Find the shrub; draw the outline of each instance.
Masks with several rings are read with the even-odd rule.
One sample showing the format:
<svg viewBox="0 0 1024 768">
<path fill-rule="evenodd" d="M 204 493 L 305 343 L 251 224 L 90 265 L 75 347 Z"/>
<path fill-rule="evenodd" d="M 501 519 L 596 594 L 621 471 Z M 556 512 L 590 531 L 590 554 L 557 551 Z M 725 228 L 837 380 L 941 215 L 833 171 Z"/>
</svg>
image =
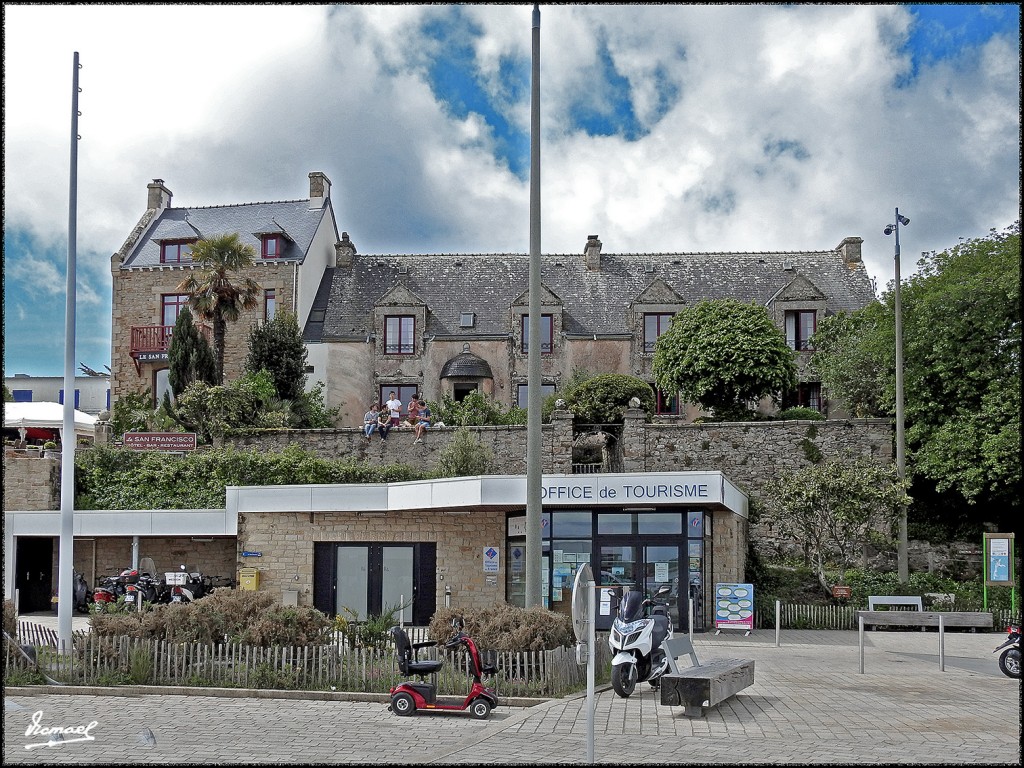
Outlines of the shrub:
<svg viewBox="0 0 1024 768">
<path fill-rule="evenodd" d="M 124 636 L 164 639 L 177 642 L 218 642 L 229 641 L 266 647 L 277 645 L 308 645 L 327 641 L 332 621 L 319 610 L 309 607 L 286 607 L 278 604 L 269 592 L 219 589 L 209 596 L 192 603 L 163 605 L 142 613 L 126 614 L 97 614 L 92 617 L 92 632 L 101 637 Z"/>
<path fill-rule="evenodd" d="M 570 617 L 539 607 L 527 609 L 507 604 L 501 604 L 479 610 L 460 610 L 452 608 L 442 608 L 436 612 L 429 626 L 429 633 L 432 640 L 443 643 L 452 636 L 451 620 L 460 615 L 465 621 L 465 633 L 473 638 L 479 649 L 488 651 L 507 652 L 548 650 L 575 644 L 575 638 Z"/>
<path fill-rule="evenodd" d="M 494 454 L 490 448 L 482 444 L 478 437 L 474 436 L 468 428 L 460 427 L 446 446 L 438 453 L 437 474 L 441 477 L 459 477 L 492 474 L 495 469 Z"/>
<path fill-rule="evenodd" d="M 643 380 L 633 376 L 621 374 L 600 374 L 589 379 L 573 389 L 565 398 L 568 406 L 574 413 L 577 420 L 591 424 L 623 423 L 624 412 L 633 396 L 640 400 L 640 406 L 646 413 L 649 420 L 655 409 L 654 392 L 649 384 Z"/>
<path fill-rule="evenodd" d="M 792 407 L 780 411 L 776 417 L 779 420 L 824 420 L 824 416 L 818 411 L 814 409 L 805 407 Z"/>
</svg>

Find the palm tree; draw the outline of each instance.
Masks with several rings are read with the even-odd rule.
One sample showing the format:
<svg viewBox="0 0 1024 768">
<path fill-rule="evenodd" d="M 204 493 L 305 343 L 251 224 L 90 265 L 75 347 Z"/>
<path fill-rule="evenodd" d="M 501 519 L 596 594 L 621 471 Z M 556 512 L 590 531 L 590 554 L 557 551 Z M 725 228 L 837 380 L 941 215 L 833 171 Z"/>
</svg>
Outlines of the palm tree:
<svg viewBox="0 0 1024 768">
<path fill-rule="evenodd" d="M 256 309 L 262 287 L 248 276 L 236 282 L 232 282 L 233 273 L 253 265 L 256 253 L 253 247 L 240 242 L 237 232 L 216 237 L 200 239 L 192 245 L 191 253 L 193 262 L 201 268 L 193 272 L 177 286 L 177 290 L 189 295 L 189 304 L 196 313 L 212 323 L 217 382 L 223 384 L 226 327 L 228 321 L 237 321 L 242 311 Z"/>
</svg>

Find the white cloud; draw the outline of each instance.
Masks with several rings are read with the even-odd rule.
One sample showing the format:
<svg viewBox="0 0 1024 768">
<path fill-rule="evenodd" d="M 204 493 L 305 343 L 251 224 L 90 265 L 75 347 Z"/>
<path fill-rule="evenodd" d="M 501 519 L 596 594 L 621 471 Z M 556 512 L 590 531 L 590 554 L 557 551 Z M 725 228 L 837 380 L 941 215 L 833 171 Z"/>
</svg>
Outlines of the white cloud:
<svg viewBox="0 0 1024 768">
<path fill-rule="evenodd" d="M 1019 210 L 1019 40 L 993 40 L 974 57 L 922 69 L 918 79 L 899 91 L 893 84 L 910 66 L 897 44 L 906 36 L 910 16 L 902 6 L 558 6 L 542 7 L 542 247 L 549 252 L 580 252 L 588 234 L 599 233 L 607 251 L 769 250 L 830 248 L 849 235 L 863 236 L 869 269 L 883 286 L 892 270 L 892 242 L 880 233 L 897 205 L 913 219 L 903 242 L 905 255 L 944 247 L 1011 222 Z M 336 215 L 362 252 L 528 251 L 529 186 L 494 157 L 491 132 L 478 118 L 456 119 L 435 98 L 426 79 L 420 19 L 445 13 L 439 6 L 71 6 L 5 6 L 5 226 L 27 229 L 46 245 L 66 237 L 71 54 L 78 47 L 83 61 L 79 158 L 79 249 L 92 300 L 109 293 L 109 255 L 118 249 L 144 210 L 148 181 L 164 178 L 177 204 L 198 205 L 305 197 L 308 171 L 324 170 L 332 180 Z M 630 82 L 636 117 L 650 132 L 637 141 L 573 133 L 566 103 L 601 98 L 591 82 L 602 38 L 620 75 Z M 474 44 L 488 83 L 498 93 L 498 60 L 511 54 L 530 61 L 532 7 L 498 5 L 460 9 L 486 31 Z M 656 72 L 679 96 L 660 119 Z M 509 116 L 523 131 L 530 125 L 528 98 Z M 763 148 L 772 140 L 802 149 L 769 158 Z"/>
</svg>

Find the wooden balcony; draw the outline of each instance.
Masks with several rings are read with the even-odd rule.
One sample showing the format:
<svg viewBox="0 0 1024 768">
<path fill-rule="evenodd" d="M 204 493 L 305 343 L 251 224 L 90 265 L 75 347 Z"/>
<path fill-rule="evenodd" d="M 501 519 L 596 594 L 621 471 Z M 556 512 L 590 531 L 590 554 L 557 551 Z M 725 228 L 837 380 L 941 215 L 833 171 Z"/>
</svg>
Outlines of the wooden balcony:
<svg viewBox="0 0 1024 768">
<path fill-rule="evenodd" d="M 145 361 L 166 360 L 170 342 L 174 326 L 155 325 L 153 326 L 132 326 L 131 331 L 130 354 L 136 361 Z M 196 324 L 200 331 L 212 346 L 212 327 L 200 324 Z"/>
</svg>

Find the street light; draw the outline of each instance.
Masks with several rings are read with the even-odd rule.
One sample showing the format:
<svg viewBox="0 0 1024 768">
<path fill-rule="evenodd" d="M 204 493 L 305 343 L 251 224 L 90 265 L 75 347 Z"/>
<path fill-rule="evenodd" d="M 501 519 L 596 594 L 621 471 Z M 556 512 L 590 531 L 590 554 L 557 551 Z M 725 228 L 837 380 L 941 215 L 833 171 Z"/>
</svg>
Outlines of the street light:
<svg viewBox="0 0 1024 768">
<path fill-rule="evenodd" d="M 905 480 L 905 447 L 904 424 L 902 317 L 900 285 L 900 256 L 899 225 L 907 226 L 910 222 L 909 218 L 900 214 L 898 208 L 895 208 L 895 223 L 886 225 L 884 235 L 895 234 L 894 272 L 895 276 L 894 301 L 895 325 L 896 379 L 896 455 L 898 476 L 901 482 Z M 907 584 L 909 580 L 908 551 L 907 514 L 906 505 L 901 505 L 899 524 L 898 555 L 898 577 L 901 584 Z"/>
</svg>

